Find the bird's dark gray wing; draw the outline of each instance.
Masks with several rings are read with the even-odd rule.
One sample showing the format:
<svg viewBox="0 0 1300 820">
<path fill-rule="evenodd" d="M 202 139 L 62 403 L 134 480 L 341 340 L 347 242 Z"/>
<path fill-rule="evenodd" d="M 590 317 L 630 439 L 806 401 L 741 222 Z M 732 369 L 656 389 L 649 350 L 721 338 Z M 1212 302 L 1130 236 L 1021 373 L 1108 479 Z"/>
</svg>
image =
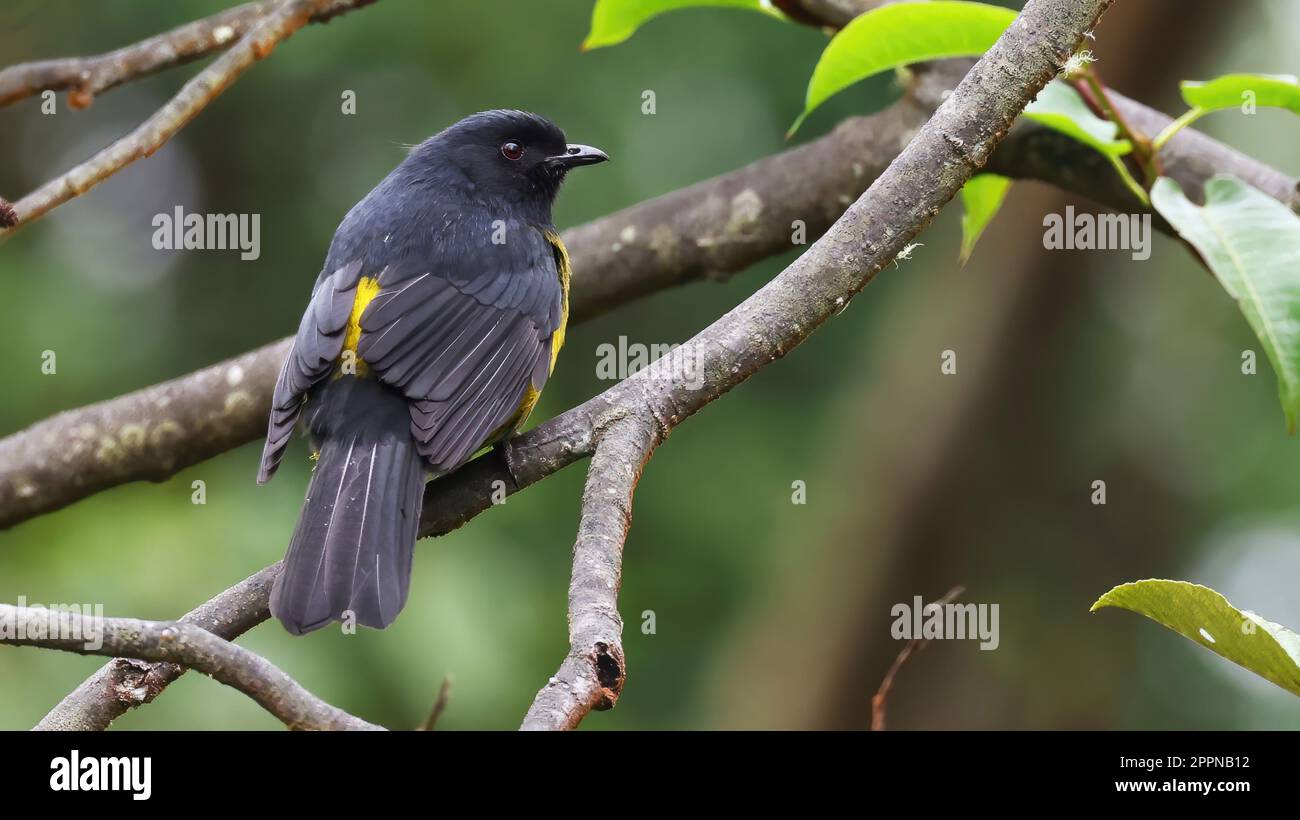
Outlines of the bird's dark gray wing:
<svg viewBox="0 0 1300 820">
<path fill-rule="evenodd" d="M 410 403 L 411 431 L 419 450 L 437 475 L 456 468 L 509 424 L 518 424 L 519 410 L 530 390 L 540 392 L 550 372 L 552 337 L 562 321 L 562 296 L 554 250 L 539 230 L 515 235 L 510 247 L 498 246 L 458 259 L 445 257 L 440 263 L 454 269 L 404 274 L 392 265 L 379 276 L 380 290 L 362 315 L 358 355 L 379 380 L 401 391 Z"/>
<path fill-rule="evenodd" d="M 309 390 L 327 376 L 340 356 L 357 286 L 362 274 L 362 262 L 358 260 L 341 267 L 319 281 L 301 321 L 292 346 L 281 369 L 274 389 L 268 431 L 258 475 L 258 483 L 265 483 L 276 471 L 303 407 L 303 403 Z"/>
</svg>

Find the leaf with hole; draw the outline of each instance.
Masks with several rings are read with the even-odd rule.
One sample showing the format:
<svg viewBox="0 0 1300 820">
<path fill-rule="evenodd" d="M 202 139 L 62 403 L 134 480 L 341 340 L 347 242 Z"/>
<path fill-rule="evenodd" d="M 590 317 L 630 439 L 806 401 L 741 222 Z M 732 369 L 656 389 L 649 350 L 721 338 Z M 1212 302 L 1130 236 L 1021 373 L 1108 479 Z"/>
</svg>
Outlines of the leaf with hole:
<svg viewBox="0 0 1300 820">
<path fill-rule="evenodd" d="M 1263 347 L 1277 376 L 1279 395 L 1289 431 L 1293 434 L 1300 409 L 1300 217 L 1282 204 L 1232 176 L 1216 175 L 1205 186 L 1206 205 L 1200 207 L 1188 199 L 1174 180 L 1162 176 L 1151 190 L 1154 208 L 1196 249 L 1229 295 L 1236 300 Z"/>
<path fill-rule="evenodd" d="M 1295 694 L 1300 695 L 1300 635 L 1253 613 L 1234 608 L 1223 595 L 1207 587 L 1182 581 L 1164 580 L 1143 580 L 1117 586 L 1097 600 L 1091 607 L 1092 612 L 1105 607 L 1118 607 L 1142 614 L 1204 647 Z"/>
</svg>

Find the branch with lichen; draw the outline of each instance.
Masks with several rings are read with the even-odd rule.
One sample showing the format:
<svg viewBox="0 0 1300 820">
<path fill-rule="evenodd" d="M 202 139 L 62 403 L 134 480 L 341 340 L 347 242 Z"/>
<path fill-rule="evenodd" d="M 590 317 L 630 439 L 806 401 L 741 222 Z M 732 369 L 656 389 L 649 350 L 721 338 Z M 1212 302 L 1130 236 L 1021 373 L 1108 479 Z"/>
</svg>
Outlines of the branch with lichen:
<svg viewBox="0 0 1300 820">
<path fill-rule="evenodd" d="M 244 693 L 292 729 L 323 730 L 377 730 L 382 728 L 353 716 L 320 700 L 269 661 L 200 627 L 188 622 L 157 622 L 126 618 L 102 618 L 64 610 L 0 605 L 0 644 L 49 648 L 82 654 L 116 656 L 192 668 Z"/>
</svg>

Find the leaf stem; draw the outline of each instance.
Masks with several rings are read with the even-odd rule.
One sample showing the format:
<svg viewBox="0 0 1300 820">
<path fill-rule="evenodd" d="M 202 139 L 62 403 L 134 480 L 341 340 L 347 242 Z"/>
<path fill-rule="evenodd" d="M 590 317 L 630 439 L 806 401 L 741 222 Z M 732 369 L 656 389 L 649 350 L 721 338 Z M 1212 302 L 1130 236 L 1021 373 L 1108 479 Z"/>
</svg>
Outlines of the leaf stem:
<svg viewBox="0 0 1300 820">
<path fill-rule="evenodd" d="M 1159 151 L 1176 133 L 1196 121 L 1207 112 L 1202 108 L 1197 106 L 1190 109 L 1160 132 L 1154 140 L 1152 144 L 1155 150 Z"/>
<path fill-rule="evenodd" d="M 1145 207 L 1149 208 L 1151 204 L 1147 190 L 1134 178 L 1121 158 L 1111 154 L 1105 154 L 1127 187 L 1141 203 Z"/>
<path fill-rule="evenodd" d="M 1155 179 L 1159 177 L 1162 172 L 1153 142 L 1144 134 L 1132 127 L 1113 104 L 1099 76 L 1090 64 L 1080 73 L 1091 92 L 1102 115 L 1117 126 L 1122 137 L 1130 141 L 1133 146 L 1134 158 L 1142 169 L 1148 185 L 1153 184 Z"/>
</svg>

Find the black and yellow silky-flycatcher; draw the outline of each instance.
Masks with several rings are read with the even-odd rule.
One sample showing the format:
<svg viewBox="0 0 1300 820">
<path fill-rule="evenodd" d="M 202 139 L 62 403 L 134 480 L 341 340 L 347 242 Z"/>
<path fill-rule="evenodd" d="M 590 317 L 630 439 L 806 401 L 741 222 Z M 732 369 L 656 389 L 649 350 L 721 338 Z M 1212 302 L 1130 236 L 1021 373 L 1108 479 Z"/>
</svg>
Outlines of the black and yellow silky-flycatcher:
<svg viewBox="0 0 1300 820">
<path fill-rule="evenodd" d="M 276 386 L 258 481 L 264 484 L 274 474 L 300 416 L 314 445 L 316 461 L 300 516 L 270 598 L 271 611 L 291 633 L 302 634 L 351 615 L 357 623 L 381 629 L 391 624 L 406 603 L 425 480 L 454 470 L 482 447 L 508 439 L 527 418 L 551 372 L 565 335 L 570 271 L 567 253 L 552 223 L 552 204 L 568 169 L 609 159 L 600 149 L 566 143 L 564 132 L 544 117 L 520 111 L 498 110 L 472 115 L 423 142 L 346 215 L 337 230 Z"/>
</svg>

